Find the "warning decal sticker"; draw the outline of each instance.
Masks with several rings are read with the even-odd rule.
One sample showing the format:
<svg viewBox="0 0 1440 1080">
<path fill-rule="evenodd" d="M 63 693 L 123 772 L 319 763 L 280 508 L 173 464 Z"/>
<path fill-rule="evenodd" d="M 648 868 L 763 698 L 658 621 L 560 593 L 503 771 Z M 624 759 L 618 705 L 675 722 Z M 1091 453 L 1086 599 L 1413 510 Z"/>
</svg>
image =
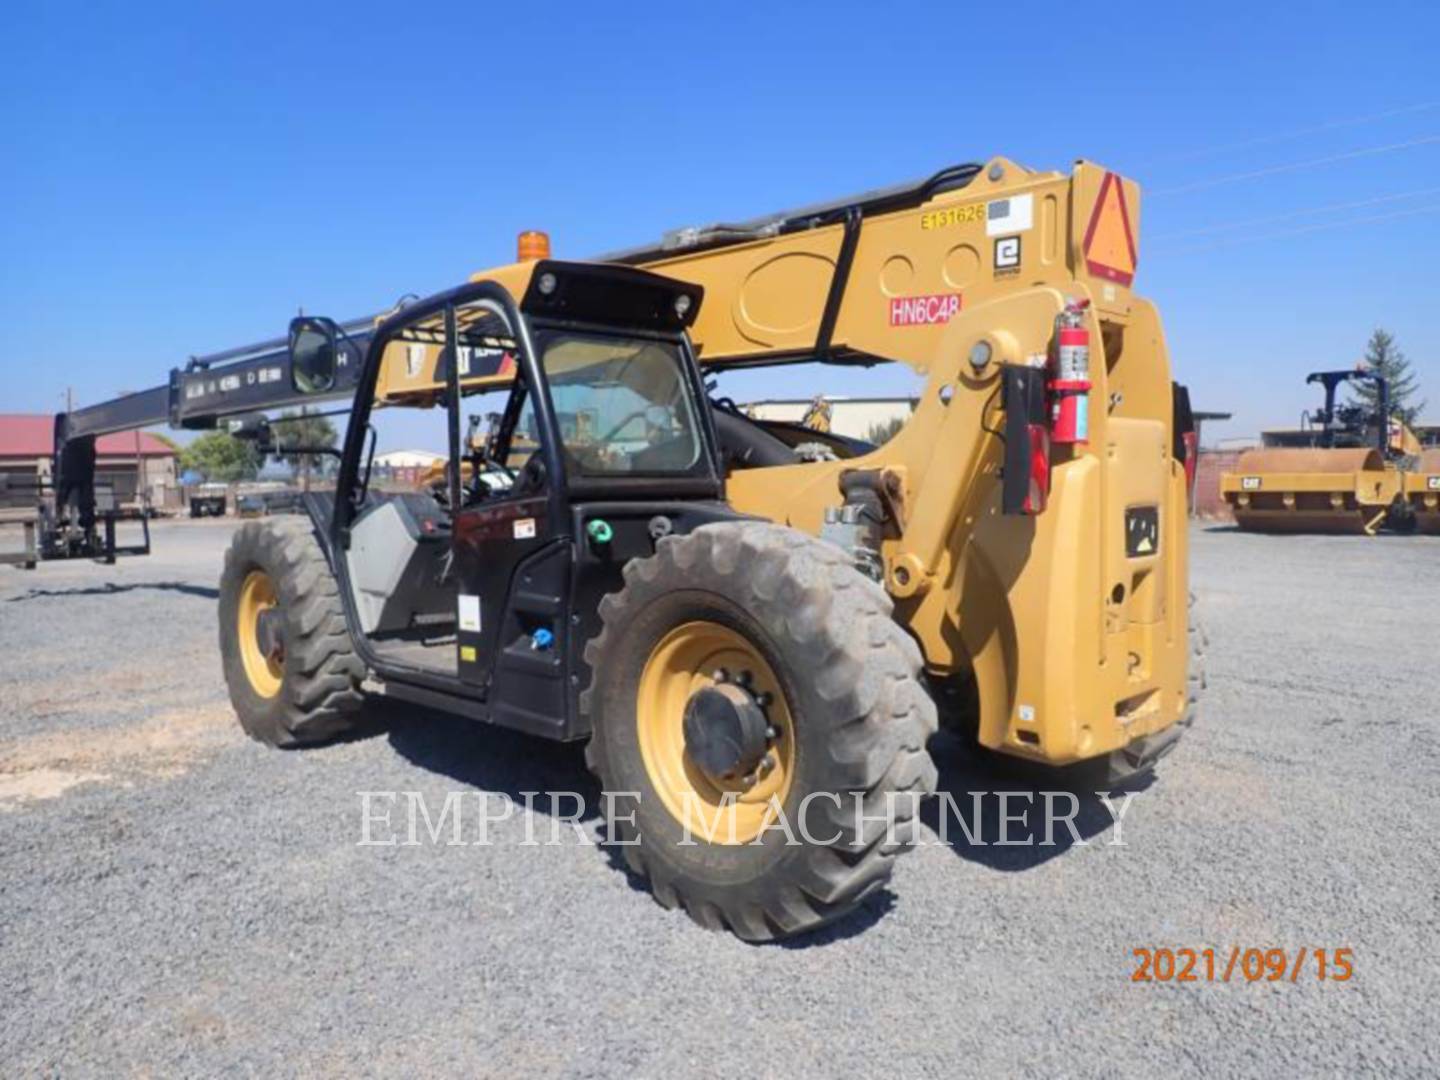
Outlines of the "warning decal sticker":
<svg viewBox="0 0 1440 1080">
<path fill-rule="evenodd" d="M 476 595 L 458 594 L 458 626 L 461 631 L 473 633 L 481 633 L 481 612 L 480 597 Z"/>
<path fill-rule="evenodd" d="M 1088 271 L 1093 275 L 1128 286 L 1132 283 L 1137 264 L 1136 250 L 1121 178 L 1113 173 L 1105 173 L 1084 237 L 1082 248 Z"/>
<path fill-rule="evenodd" d="M 1128 507 L 1125 514 L 1126 538 L 1126 554 L 1130 558 L 1152 555 L 1158 552 L 1159 544 L 1159 526 L 1158 507 L 1154 506 Z"/>
</svg>

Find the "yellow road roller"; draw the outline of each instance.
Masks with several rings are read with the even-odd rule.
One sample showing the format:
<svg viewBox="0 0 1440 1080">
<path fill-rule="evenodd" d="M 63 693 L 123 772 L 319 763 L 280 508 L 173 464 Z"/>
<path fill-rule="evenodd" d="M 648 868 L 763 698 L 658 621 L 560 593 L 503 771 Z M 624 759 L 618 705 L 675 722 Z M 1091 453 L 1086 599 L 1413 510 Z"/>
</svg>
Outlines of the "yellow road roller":
<svg viewBox="0 0 1440 1080">
<path fill-rule="evenodd" d="M 1356 369 L 1310 373 L 1305 382 L 1324 386 L 1326 404 L 1310 418 L 1317 426 L 1314 445 L 1307 447 L 1266 447 L 1241 454 L 1235 472 L 1222 474 L 1221 491 L 1241 529 L 1260 532 L 1373 534 L 1397 511 L 1403 510 L 1402 492 L 1406 478 L 1395 465 L 1389 424 L 1379 424 L 1374 444 L 1367 446 L 1367 425 L 1355 407 L 1335 406 L 1337 387 L 1349 381 L 1373 381 L 1378 388 L 1381 414 L 1389 415 L 1388 384 L 1384 378 L 1366 369 Z"/>
<path fill-rule="evenodd" d="M 1440 536 L 1440 446 L 1425 451 L 1420 455 L 1417 466 L 1414 470 L 1407 472 L 1404 478 L 1404 496 L 1417 531 Z"/>
</svg>

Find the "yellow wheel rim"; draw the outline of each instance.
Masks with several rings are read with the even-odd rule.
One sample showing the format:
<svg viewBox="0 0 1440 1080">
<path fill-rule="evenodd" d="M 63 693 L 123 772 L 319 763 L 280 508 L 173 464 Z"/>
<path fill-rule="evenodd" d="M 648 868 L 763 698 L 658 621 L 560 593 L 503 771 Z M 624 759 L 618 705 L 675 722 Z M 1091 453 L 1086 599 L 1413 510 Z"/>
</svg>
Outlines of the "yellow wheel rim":
<svg viewBox="0 0 1440 1080">
<path fill-rule="evenodd" d="M 280 692 L 283 678 L 283 658 L 266 654 L 261 647 L 258 630 L 258 623 L 261 612 L 276 608 L 278 601 L 273 582 L 266 572 L 256 569 L 248 574 L 241 586 L 237 608 L 237 632 L 242 661 L 248 679 L 255 692 L 262 697 L 273 697 Z"/>
<path fill-rule="evenodd" d="M 696 837 L 715 844 L 743 844 L 751 841 L 776 820 L 776 806 L 784 806 L 795 772 L 794 722 L 778 678 L 756 646 L 740 633 L 714 622 L 694 621 L 671 629 L 652 650 L 641 675 L 636 710 L 638 742 L 648 777 L 668 811 Z M 774 736 L 769 741 L 766 758 L 752 775 L 753 782 L 738 776 L 733 782 L 712 780 L 686 754 L 683 722 L 687 703 L 696 692 L 717 685 L 717 674 L 742 684 L 761 704 Z"/>
</svg>

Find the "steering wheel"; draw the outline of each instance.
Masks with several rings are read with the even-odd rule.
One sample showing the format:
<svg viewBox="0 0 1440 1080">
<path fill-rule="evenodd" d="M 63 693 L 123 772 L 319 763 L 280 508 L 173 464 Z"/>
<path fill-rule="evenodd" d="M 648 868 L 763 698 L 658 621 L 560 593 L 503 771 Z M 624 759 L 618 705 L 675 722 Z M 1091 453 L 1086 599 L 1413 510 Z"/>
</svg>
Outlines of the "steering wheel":
<svg viewBox="0 0 1440 1080">
<path fill-rule="evenodd" d="M 609 443 L 618 433 L 635 420 L 644 418 L 649 410 L 648 407 L 631 412 L 596 441 L 601 444 Z"/>
<path fill-rule="evenodd" d="M 653 402 L 641 408 L 630 413 L 611 428 L 597 441 L 602 444 L 610 442 L 621 430 L 637 419 L 647 419 L 656 427 L 662 427 L 671 419 L 671 415 L 665 406 Z M 652 415 L 658 415 L 659 419 L 651 419 Z"/>
<path fill-rule="evenodd" d="M 450 494 L 452 481 L 455 474 L 455 462 L 446 460 L 440 482 L 430 486 L 431 495 L 439 505 L 452 513 L 463 507 L 493 496 L 498 491 L 483 480 L 484 472 L 472 463 L 472 475 L 468 484 L 462 484 L 461 489 L 462 502 L 461 507 L 450 507 Z M 506 467 L 496 464 L 494 470 L 502 472 L 514 482 L 514 473 Z"/>
</svg>

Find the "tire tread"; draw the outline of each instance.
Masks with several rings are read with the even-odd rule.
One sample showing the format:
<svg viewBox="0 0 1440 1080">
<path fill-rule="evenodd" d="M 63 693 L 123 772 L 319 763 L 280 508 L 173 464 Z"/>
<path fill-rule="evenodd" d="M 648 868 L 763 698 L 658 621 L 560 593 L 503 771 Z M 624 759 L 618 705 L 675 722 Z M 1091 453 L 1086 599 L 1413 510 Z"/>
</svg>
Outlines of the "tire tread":
<svg viewBox="0 0 1440 1080">
<path fill-rule="evenodd" d="M 245 523 L 237 530 L 227 553 L 221 580 L 222 604 L 220 638 L 231 699 L 243 729 L 252 738 L 271 746 L 296 747 L 329 741 L 353 729 L 363 698 L 364 666 L 355 652 L 340 601 L 339 589 L 307 517 L 285 517 Z M 228 652 L 236 647 L 229 637 L 225 601 L 236 595 L 247 574 L 258 567 L 270 574 L 277 590 L 293 599 L 286 605 L 287 653 L 285 673 L 278 700 L 258 709 L 241 671 L 237 687 Z"/>
<path fill-rule="evenodd" d="M 683 588 L 700 567 L 725 583 L 727 595 L 748 612 L 780 610 L 785 633 L 798 648 L 818 692 L 830 707 L 821 720 L 826 726 L 827 774 L 836 780 L 843 805 L 823 804 L 840 838 L 833 846 L 809 845 L 796 878 L 761 891 L 755 901 L 725 904 L 712 898 L 685 895 L 683 882 L 659 880 L 655 861 L 640 844 L 624 848 L 627 861 L 665 907 L 682 906 L 698 924 L 714 928 L 718 921 L 746 940 L 765 940 L 812 930 L 845 914 L 886 882 L 905 843 L 886 844 L 885 828 L 855 827 L 852 799 L 858 795 L 869 812 L 881 812 L 890 795 L 913 795 L 897 800 L 895 834 L 897 841 L 914 834 L 921 796 L 934 791 L 938 774 L 925 746 L 937 727 L 936 707 L 921 684 L 921 650 L 892 616 L 892 600 L 877 584 L 860 574 L 841 550 L 796 530 L 766 522 L 720 522 L 659 541 L 654 556 L 630 561 L 624 569 L 624 587 L 598 605 L 603 628 L 584 650 L 592 681 L 580 695 L 580 712 L 594 726 L 606 722 L 596 702 L 593 673 L 604 666 L 633 615 L 664 593 Z M 597 733 L 586 748 L 587 764 L 604 785 L 609 780 L 603 740 Z"/>
</svg>

